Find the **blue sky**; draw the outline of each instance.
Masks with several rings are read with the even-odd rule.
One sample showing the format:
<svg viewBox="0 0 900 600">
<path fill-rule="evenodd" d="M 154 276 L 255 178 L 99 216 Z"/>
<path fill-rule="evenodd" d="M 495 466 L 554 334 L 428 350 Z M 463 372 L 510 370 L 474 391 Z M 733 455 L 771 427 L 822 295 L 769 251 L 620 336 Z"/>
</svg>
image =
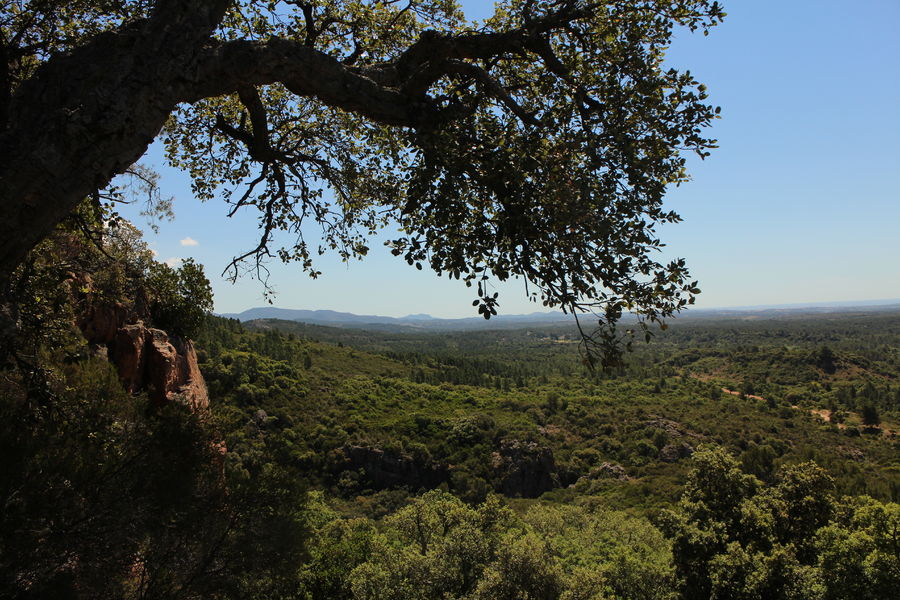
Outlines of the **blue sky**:
<svg viewBox="0 0 900 600">
<path fill-rule="evenodd" d="M 680 213 L 685 221 L 662 229 L 666 257 L 684 256 L 703 289 L 697 306 L 712 307 L 900 298 L 900 34 L 900 2 L 893 0 L 838 1 L 834 0 L 726 0 L 727 19 L 709 35 L 679 34 L 669 54 L 670 65 L 690 71 L 709 88 L 712 103 L 722 106 L 722 117 L 711 130 L 721 145 L 708 160 L 691 162 L 692 182 L 671 191 L 666 204 Z M 312 281 L 294 265 L 270 264 L 276 306 L 398 316 L 423 312 L 442 317 L 472 316 L 473 292 L 460 283 L 420 272 L 393 257 L 376 242 L 364 262 L 342 263 L 334 257 L 319 263 L 324 276 Z M 158 145 L 152 147 L 142 162 L 161 171 L 163 192 L 175 197 L 176 221 L 162 224 L 160 233 L 145 236 L 160 259 L 192 256 L 205 265 L 214 289 L 217 312 L 235 312 L 263 304 L 261 283 L 248 277 L 233 285 L 218 275 L 236 252 L 255 246 L 256 226 L 251 214 L 227 220 L 225 205 L 194 200 L 186 176 L 165 167 Z M 541 308 L 526 301 L 522 282 L 501 286 L 500 310 L 509 315 Z M 486 16 L 492 3 L 468 0 L 462 4 L 473 19 Z M 141 226 L 142 221 L 127 207 L 122 212 Z"/>
</svg>

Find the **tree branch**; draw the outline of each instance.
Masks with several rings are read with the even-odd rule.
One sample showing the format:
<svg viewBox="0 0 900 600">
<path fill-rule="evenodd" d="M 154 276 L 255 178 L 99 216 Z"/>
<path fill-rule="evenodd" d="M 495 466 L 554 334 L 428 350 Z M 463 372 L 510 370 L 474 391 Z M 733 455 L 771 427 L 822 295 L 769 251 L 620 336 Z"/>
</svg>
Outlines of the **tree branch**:
<svg viewBox="0 0 900 600">
<path fill-rule="evenodd" d="M 300 96 L 317 98 L 328 105 L 356 113 L 382 123 L 415 128 L 434 117 L 435 109 L 426 98 L 414 100 L 394 89 L 377 83 L 358 69 L 346 66 L 333 57 L 294 41 L 276 38 L 264 42 L 254 42 L 241 40 L 211 44 L 199 58 L 196 80 L 183 82 L 179 97 L 180 101 L 195 102 L 204 98 L 220 96 L 246 87 L 280 83 L 293 93 Z"/>
<path fill-rule="evenodd" d="M 510 95 L 488 72 L 474 64 L 451 60 L 448 64 L 448 72 L 472 77 L 482 85 L 487 94 L 498 99 L 525 124 L 536 126 L 540 126 L 541 122 L 531 113 L 522 108 Z"/>
</svg>

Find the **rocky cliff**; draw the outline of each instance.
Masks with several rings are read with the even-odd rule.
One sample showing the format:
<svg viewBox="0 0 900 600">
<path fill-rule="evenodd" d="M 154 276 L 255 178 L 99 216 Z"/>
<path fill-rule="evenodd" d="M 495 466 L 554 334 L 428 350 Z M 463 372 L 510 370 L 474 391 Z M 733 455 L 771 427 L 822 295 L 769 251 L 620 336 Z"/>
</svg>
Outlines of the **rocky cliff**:
<svg viewBox="0 0 900 600">
<path fill-rule="evenodd" d="M 207 389 L 198 365 L 196 351 L 191 341 L 168 335 L 160 329 L 148 328 L 141 321 L 118 328 L 114 343 L 109 354 L 110 360 L 117 366 L 121 379 L 128 390 L 133 393 L 146 389 L 153 400 L 159 404 L 175 401 L 183 401 L 195 410 L 205 410 L 209 403 Z"/>
<path fill-rule="evenodd" d="M 560 487 L 560 480 L 552 450 L 534 443 L 517 440 L 503 440 L 498 451 L 492 454 L 492 465 L 495 475 L 499 481 L 499 491 L 508 496 L 534 498 L 549 490 Z"/>
<path fill-rule="evenodd" d="M 405 453 L 393 452 L 366 446 L 348 445 L 333 452 L 329 459 L 333 473 L 337 474 L 347 471 L 355 471 L 363 473 L 365 485 L 377 489 L 387 489 L 405 487 L 415 490 L 422 488 L 432 489 L 449 480 L 449 471 L 446 465 L 434 463 Z"/>
<path fill-rule="evenodd" d="M 151 399 L 160 405 L 176 401 L 184 402 L 194 410 L 205 410 L 209 403 L 207 388 L 199 368 L 196 352 L 192 342 L 145 325 L 146 311 L 140 298 L 130 307 L 117 303 L 104 302 L 93 293 L 91 278 L 85 275 L 79 277 L 72 275 L 73 294 L 78 296 L 76 304 L 79 308 L 75 322 L 85 338 L 97 354 L 105 357 L 116 366 L 124 386 L 131 393 L 147 391 Z"/>
</svg>

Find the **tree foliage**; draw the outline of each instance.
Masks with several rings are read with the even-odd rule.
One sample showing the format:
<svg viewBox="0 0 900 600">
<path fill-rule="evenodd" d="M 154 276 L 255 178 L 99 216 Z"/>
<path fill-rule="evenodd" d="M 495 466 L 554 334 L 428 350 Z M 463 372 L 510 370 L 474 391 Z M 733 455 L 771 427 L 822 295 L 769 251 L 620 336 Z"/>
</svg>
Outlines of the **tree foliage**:
<svg viewBox="0 0 900 600">
<path fill-rule="evenodd" d="M 536 600 L 681 600 L 828 600 L 842 598 L 888 598 L 900 580 L 897 549 L 898 505 L 865 497 L 837 499 L 830 491 L 831 478 L 812 462 L 784 468 L 774 486 L 753 486 L 731 457 L 717 447 L 699 451 L 684 496 L 676 508 L 660 517 L 666 535 L 645 519 L 603 509 L 598 497 L 567 505 L 536 501 L 524 515 L 518 515 L 493 496 L 478 506 L 467 506 L 457 498 L 436 490 L 420 495 L 379 522 L 339 516 L 317 493 L 308 507 L 317 539 L 312 545 L 313 561 L 305 566 L 300 597 L 347 599 L 421 599 L 432 598 Z M 733 507 L 704 501 L 729 497 L 736 486 L 747 495 Z M 727 507 L 742 515 L 735 524 Z"/>
<path fill-rule="evenodd" d="M 503 500 L 493 495 L 477 506 L 470 506 L 447 493 L 434 490 L 415 498 L 382 520 L 377 529 L 374 522 L 359 518 L 346 519 L 327 507 L 317 493 L 308 507 L 319 539 L 310 547 L 314 558 L 304 569 L 301 598 L 424 600 L 434 598 L 469 600 L 580 600 L 614 598 L 622 600 L 671 600 L 671 572 L 669 548 L 658 531 L 645 519 L 590 508 L 536 504 L 521 518 L 503 504 Z"/>
<path fill-rule="evenodd" d="M 204 273 L 203 266 L 188 258 L 175 269 L 163 263 L 152 263 L 147 284 L 154 291 L 151 310 L 155 324 L 171 334 L 191 338 L 196 337 L 205 321 L 205 317 L 213 310 L 213 297 L 210 284 Z"/>
<path fill-rule="evenodd" d="M 0 145 L 10 158 L 0 172 L 4 219 L 0 271 L 8 273 L 26 251 L 80 200 L 129 168 L 163 126 L 169 160 L 192 175 L 194 193 L 202 199 L 223 198 L 231 210 L 258 209 L 261 233 L 258 245 L 237 257 L 230 270 L 235 276 L 248 259 L 260 274 L 268 256 L 297 261 L 315 277 L 314 256 L 332 250 L 347 258 L 367 254 L 367 235 L 393 222 L 401 229 L 391 249 L 410 264 L 462 280 L 476 288 L 479 312 L 487 317 L 497 312 L 491 282 L 523 277 L 534 300 L 573 311 L 595 311 L 607 323 L 628 309 L 654 322 L 688 305 L 698 290 L 680 259 L 662 265 L 654 255 L 662 245 L 655 226 L 680 220 L 662 205 L 666 187 L 686 181 L 685 152 L 706 156 L 715 143 L 701 132 L 719 111 L 706 104 L 706 91 L 689 73 L 666 68 L 662 60 L 676 27 L 706 32 L 725 16 L 719 3 L 706 0 L 505 0 L 485 23 L 467 22 L 453 0 L 366 1 L 320 0 L 121 0 L 110 2 L 6 2 L 0 9 L 4 60 Z M 597 347 L 616 343 L 616 337 L 587 337 Z M 322 235 L 311 237 L 308 221 L 319 225 Z M 60 179 L 48 187 L 47 173 Z"/>
<path fill-rule="evenodd" d="M 836 598 L 880 598 L 900 584 L 897 503 L 883 504 L 869 498 L 839 499 L 833 494 L 834 480 L 815 463 L 803 463 L 782 469 L 775 484 L 764 488 L 756 478 L 741 473 L 737 462 L 720 448 L 705 448 L 695 455 L 695 466 L 678 507 L 663 517 L 664 528 L 673 541 L 674 563 L 682 581 L 681 591 L 686 598 L 818 600 Z"/>
</svg>

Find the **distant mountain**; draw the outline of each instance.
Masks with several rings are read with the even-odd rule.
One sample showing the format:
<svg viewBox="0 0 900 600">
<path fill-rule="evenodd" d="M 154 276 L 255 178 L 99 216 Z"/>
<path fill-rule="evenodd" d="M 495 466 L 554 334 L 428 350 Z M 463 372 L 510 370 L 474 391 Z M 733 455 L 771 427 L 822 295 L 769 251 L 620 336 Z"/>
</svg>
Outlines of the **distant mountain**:
<svg viewBox="0 0 900 600">
<path fill-rule="evenodd" d="M 423 313 L 417 314 L 412 314 L 401 318 L 401 320 L 408 321 L 425 321 L 435 319 L 431 315 Z"/>
<path fill-rule="evenodd" d="M 893 310 L 900 307 L 900 298 L 892 299 L 857 300 L 849 301 L 831 301 L 796 303 L 756 305 L 694 309 L 690 312 L 726 312 L 730 311 L 747 312 L 756 312 L 776 310 L 799 310 L 811 312 L 819 312 L 837 309 L 841 311 L 859 309 Z"/>
<path fill-rule="evenodd" d="M 692 309 L 680 316 L 680 320 L 695 318 L 720 318 L 727 317 L 750 318 L 767 318 L 771 319 L 803 317 L 819 315 L 845 315 L 854 313 L 865 314 L 900 311 L 900 299 L 882 300 L 847 302 L 825 302 L 818 304 L 790 304 L 738 307 Z"/>
<path fill-rule="evenodd" d="M 230 318 L 234 318 L 244 321 L 273 318 L 285 320 L 301 321 L 313 323 L 324 323 L 329 324 L 344 323 L 394 322 L 399 320 L 391 317 L 368 315 L 357 315 L 352 313 L 340 312 L 329 310 L 312 310 L 288 309 L 273 307 L 255 307 L 239 313 L 228 313 L 221 315 Z"/>
<path fill-rule="evenodd" d="M 572 317 L 561 312 L 538 312 L 516 315 L 497 315 L 488 320 L 478 317 L 447 319 L 437 318 L 425 313 L 413 314 L 398 318 L 374 315 L 364 315 L 328 310 L 307 310 L 270 307 L 256 307 L 237 313 L 225 313 L 220 316 L 237 319 L 243 322 L 267 319 L 275 319 L 319 325 L 398 333 L 406 333 L 428 331 L 452 331 L 519 328 L 539 325 L 572 324 Z M 792 318 L 805 315 L 824 315 L 836 313 L 900 311 L 900 300 L 879 300 L 881 301 L 833 302 L 814 304 L 775 305 L 725 308 L 692 309 L 678 316 L 679 321 L 695 319 L 722 318 Z M 633 322 L 633 317 L 626 316 L 623 323 Z"/>
<path fill-rule="evenodd" d="M 277 319 L 337 327 L 350 327 L 360 329 L 373 329 L 383 331 L 447 331 L 473 329 L 490 329 L 520 327 L 535 324 L 571 323 L 571 316 L 558 312 L 538 312 L 522 315 L 497 315 L 488 320 L 478 317 L 447 319 L 436 318 L 426 314 L 414 314 L 399 318 L 373 315 L 358 315 L 350 313 L 327 310 L 306 310 L 269 307 L 259 307 L 246 310 L 240 313 L 225 313 L 220 316 L 237 319 L 243 322 L 264 319 Z"/>
</svg>

